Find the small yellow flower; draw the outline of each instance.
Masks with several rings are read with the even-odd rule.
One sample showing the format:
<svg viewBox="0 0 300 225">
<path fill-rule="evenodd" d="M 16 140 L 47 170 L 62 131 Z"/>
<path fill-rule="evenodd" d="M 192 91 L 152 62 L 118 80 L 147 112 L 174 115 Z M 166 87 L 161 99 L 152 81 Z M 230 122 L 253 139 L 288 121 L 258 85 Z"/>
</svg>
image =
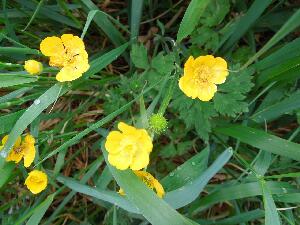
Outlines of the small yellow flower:
<svg viewBox="0 0 300 225">
<path fill-rule="evenodd" d="M 32 170 L 34 171 L 31 171 L 25 181 L 25 184 L 30 191 L 34 194 L 37 194 L 44 190 L 47 186 L 48 180 L 47 176 L 44 172 L 36 170 Z"/>
<path fill-rule="evenodd" d="M 74 36 L 71 34 L 63 34 L 61 38 L 54 36 L 45 38 L 40 45 L 40 49 L 43 54 L 50 57 L 49 65 L 61 68 L 60 72 L 56 76 L 56 78 L 59 82 L 72 81 L 81 77 L 83 73 L 89 69 L 88 56 L 87 52 L 86 52 L 84 43 L 78 36 Z"/>
<path fill-rule="evenodd" d="M 26 62 L 25 60 L 24 68 L 29 74 L 34 75 L 41 73 L 43 69 L 42 63 L 39 62 L 35 60 L 27 60 Z"/>
<path fill-rule="evenodd" d="M 224 59 L 219 57 L 215 57 L 211 55 L 201 56 L 195 59 L 191 55 L 184 66 L 184 75 L 180 78 L 179 83 L 179 87 L 184 93 L 184 94 L 193 99 L 198 98 L 203 101 L 208 101 L 212 99 L 214 95 L 217 90 L 216 84 L 220 84 L 224 83 L 228 74 L 227 64 Z"/>
<path fill-rule="evenodd" d="M 34 160 L 36 151 L 35 148 L 34 143 L 35 145 L 35 141 L 34 137 L 29 134 L 27 134 L 22 142 L 21 137 L 18 137 L 13 147 L 9 153 L 6 159 L 6 161 L 14 161 L 15 163 L 19 163 L 24 157 L 24 165 L 25 167 L 29 167 L 32 163 Z M 6 135 L 2 140 L 2 144 L 3 146 L 6 142 L 8 138 L 8 135 Z"/>
<path fill-rule="evenodd" d="M 137 129 L 122 122 L 118 123 L 118 129 L 122 132 L 116 131 L 111 131 L 107 137 L 105 147 L 109 154 L 108 159 L 109 163 L 117 168 L 117 169 L 124 170 L 130 167 L 133 170 L 139 170 L 146 167 L 149 163 L 149 155 L 153 148 L 152 141 L 149 135 L 145 129 Z"/>
<path fill-rule="evenodd" d="M 151 174 L 145 171 L 134 171 L 135 174 L 151 189 L 155 189 L 156 193 L 159 196 L 157 197 L 163 198 L 163 197 L 165 194 L 164 188 L 163 187 L 159 182 L 158 180 L 154 178 Z M 119 194 L 124 195 L 125 195 L 125 193 L 123 189 L 121 187 L 120 190 L 118 192 Z"/>
</svg>

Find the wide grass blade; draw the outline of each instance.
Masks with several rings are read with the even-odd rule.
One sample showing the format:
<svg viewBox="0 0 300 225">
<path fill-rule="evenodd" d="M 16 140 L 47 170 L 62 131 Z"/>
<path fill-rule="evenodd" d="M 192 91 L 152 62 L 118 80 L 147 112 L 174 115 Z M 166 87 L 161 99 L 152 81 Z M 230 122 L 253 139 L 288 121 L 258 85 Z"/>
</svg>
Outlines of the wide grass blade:
<svg viewBox="0 0 300 225">
<path fill-rule="evenodd" d="M 289 113 L 300 108 L 300 92 L 295 92 L 297 93 L 294 93 L 289 97 L 277 103 L 262 109 L 251 116 L 251 119 L 255 121 L 255 122 L 262 123 L 266 121 L 269 122 L 275 119 L 284 114 Z"/>
<path fill-rule="evenodd" d="M 37 99 L 34 102 L 24 113 L 18 120 L 15 124 L 10 133 L 7 141 L 1 152 L 0 151 L 1 155 L 2 156 L 6 157 L 16 140 L 23 132 L 32 121 L 41 114 L 43 110 L 44 110 L 51 104 L 60 96 L 64 94 L 67 90 L 67 88 L 65 88 L 63 84 L 58 83 L 50 88 L 42 95 Z"/>
<path fill-rule="evenodd" d="M 137 38 L 139 31 L 140 22 L 143 9 L 143 0 L 131 0 L 130 23 L 131 36 L 131 40 L 133 40 L 137 39 Z"/>
<path fill-rule="evenodd" d="M 195 200 L 199 195 L 212 177 L 228 162 L 231 157 L 233 153 L 231 148 L 228 148 L 223 152 L 206 171 L 198 177 L 182 187 L 173 191 L 167 193 L 165 199 L 165 201 L 169 203 L 173 208 L 180 208 L 187 205 Z"/>
<path fill-rule="evenodd" d="M 239 140 L 252 146 L 263 150 L 269 152 L 299 161 L 300 161 L 300 145 L 278 137 L 267 133 L 261 130 L 256 129 L 244 126 L 236 125 L 220 128 L 216 128 L 216 132 L 226 135 L 230 136 Z"/>
<path fill-rule="evenodd" d="M 139 213 L 139 210 L 131 203 L 123 197 L 116 192 L 104 190 L 100 190 L 95 188 L 90 187 L 87 185 L 82 184 L 74 179 L 62 176 L 57 176 L 57 180 L 74 191 L 77 192 L 91 196 L 101 200 L 109 202 L 118 206 L 130 212 L 135 213 Z"/>
<path fill-rule="evenodd" d="M 36 225 L 40 224 L 40 222 L 42 218 L 52 203 L 54 199 L 56 193 L 49 195 L 40 205 L 35 208 L 32 215 L 27 222 L 26 225 Z"/>
<path fill-rule="evenodd" d="M 35 82 L 36 81 L 38 80 L 37 76 L 24 75 L 16 74 L 0 74 L 0 88 L 8 87 L 22 84 Z"/>
<path fill-rule="evenodd" d="M 170 191 L 181 187 L 190 182 L 191 182 L 202 174 L 205 170 L 207 168 L 209 152 L 209 147 L 206 147 L 206 148 L 188 160 L 182 165 L 181 165 L 171 172 L 165 177 L 160 181 L 163 186 L 165 189 L 165 191 Z"/>
<path fill-rule="evenodd" d="M 214 204 L 227 201 L 258 196 L 262 196 L 262 191 L 261 186 L 259 181 L 255 182 L 240 184 L 227 184 L 227 186 L 218 186 L 217 189 L 201 199 L 199 203 L 197 211 Z M 293 186 L 286 182 L 267 181 L 266 184 L 271 192 L 272 194 L 276 194 L 280 195 L 289 193 L 293 193 L 297 192 L 297 187 Z"/>
<path fill-rule="evenodd" d="M 107 36 L 112 42 L 114 45 L 119 46 L 125 43 L 125 39 L 122 35 L 118 30 L 107 17 L 105 14 L 104 14 L 99 13 L 94 16 L 94 20 L 97 25 Z M 93 10 L 97 10 L 102 11 L 90 0 L 80 0 L 81 5 L 83 5 L 83 9 L 84 9 L 86 13 L 88 13 Z"/>
<path fill-rule="evenodd" d="M 280 225 L 281 223 L 274 201 L 270 192 L 265 182 L 266 181 L 260 181 L 261 185 L 263 197 L 265 212 L 265 225 Z"/>
<path fill-rule="evenodd" d="M 192 33 L 198 23 L 198 22 L 200 18 L 207 6 L 210 1 L 208 0 L 192 0 L 189 5 L 180 24 L 179 29 L 177 35 L 177 41 L 175 42 L 180 42 L 186 37 Z"/>
<path fill-rule="evenodd" d="M 177 225 L 188 225 L 197 224 L 190 221 L 168 205 L 166 202 L 156 196 L 156 194 L 151 190 L 130 170 L 123 170 L 125 171 L 118 170 L 111 166 L 107 160 L 107 153 L 104 146 L 104 141 L 102 147 L 102 151 L 109 169 L 119 185 L 122 187 L 126 194 L 126 196 L 138 209 L 149 222 L 154 225 L 168 224 Z"/>
</svg>

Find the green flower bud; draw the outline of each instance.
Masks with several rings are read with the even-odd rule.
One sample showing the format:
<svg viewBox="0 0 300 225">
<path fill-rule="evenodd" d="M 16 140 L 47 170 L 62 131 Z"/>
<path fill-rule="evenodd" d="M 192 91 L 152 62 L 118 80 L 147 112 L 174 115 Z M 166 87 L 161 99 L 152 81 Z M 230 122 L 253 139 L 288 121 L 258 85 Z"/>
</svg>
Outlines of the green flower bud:
<svg viewBox="0 0 300 225">
<path fill-rule="evenodd" d="M 168 122 L 167 121 L 163 116 L 164 115 L 158 114 L 152 114 L 152 115 L 149 120 L 150 129 L 155 133 L 159 135 L 160 134 L 166 131 Z"/>
</svg>

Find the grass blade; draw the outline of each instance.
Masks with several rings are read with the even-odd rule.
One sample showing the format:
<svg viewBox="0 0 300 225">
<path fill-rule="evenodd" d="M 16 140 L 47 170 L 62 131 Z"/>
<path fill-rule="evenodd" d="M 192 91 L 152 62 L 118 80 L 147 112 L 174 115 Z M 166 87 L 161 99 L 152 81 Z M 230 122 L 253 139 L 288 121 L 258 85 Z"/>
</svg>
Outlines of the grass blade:
<svg viewBox="0 0 300 225">
<path fill-rule="evenodd" d="M 95 188 L 90 187 L 79 182 L 71 178 L 66 177 L 62 176 L 57 176 L 57 180 L 76 192 L 82 193 L 96 198 L 104 201 L 109 202 L 112 204 L 115 204 L 124 209 L 130 212 L 135 213 L 139 213 L 139 212 L 134 205 L 133 205 L 127 200 L 116 192 L 103 190 L 99 190 Z"/>
<path fill-rule="evenodd" d="M 56 193 L 50 195 L 38 206 L 37 207 L 33 212 L 32 216 L 30 218 L 27 222 L 26 225 L 38 225 L 40 222 L 45 213 L 52 203 L 54 199 L 54 197 Z"/>
<path fill-rule="evenodd" d="M 18 74 L 0 74 L 0 88 L 8 87 L 22 84 L 35 82 L 36 81 L 38 80 L 37 76 L 22 75 Z"/>
<path fill-rule="evenodd" d="M 173 207 L 177 209 L 187 205 L 196 199 L 202 191 L 205 186 L 214 175 L 228 162 L 231 157 L 233 153 L 231 148 L 228 148 L 222 153 L 206 171 L 194 180 L 182 187 L 173 191 L 167 193 L 165 197 L 165 201 L 167 202 Z"/>
<path fill-rule="evenodd" d="M 232 125 L 234 126 L 220 128 L 216 128 L 216 132 L 226 135 L 230 136 L 250 145 L 257 148 L 279 155 L 299 161 L 300 161 L 300 145 L 286 140 L 273 135 L 267 133 L 261 130 L 256 129 L 244 126 L 236 125 Z"/>
<path fill-rule="evenodd" d="M 262 109 L 258 112 L 251 116 L 251 119 L 255 121 L 255 122 L 262 123 L 266 121 L 269 122 L 273 120 L 286 113 L 287 113 L 291 112 L 300 108 L 300 92 L 296 92 L 289 97 L 277 103 Z"/>
<path fill-rule="evenodd" d="M 142 13 L 143 9 L 143 0 L 131 0 L 131 11 L 130 22 L 131 36 L 131 40 L 136 40 L 139 32 L 139 27 Z"/>
<path fill-rule="evenodd" d="M 177 212 L 172 208 L 163 200 L 158 198 L 155 193 L 151 190 L 138 178 L 134 174 L 131 170 L 127 170 L 123 171 L 116 169 L 109 164 L 107 160 L 107 153 L 104 146 L 104 141 L 101 148 L 107 164 L 112 174 L 120 186 L 125 190 L 126 196 L 139 210 L 143 215 L 151 224 L 156 225 L 166 224 L 179 225 L 184 225 L 182 224 L 190 225 L 194 224 Z"/>
<path fill-rule="evenodd" d="M 245 16 L 240 19 L 234 28 L 234 32 L 233 30 L 231 37 L 228 40 L 224 45 L 221 52 L 225 52 L 229 50 L 234 44 L 238 42 L 238 41 L 247 31 L 255 22 L 264 11 L 272 2 L 272 0 L 255 0 L 255 1 L 251 6 L 245 15 Z"/>
<path fill-rule="evenodd" d="M 260 181 L 261 185 L 263 197 L 265 212 L 265 225 L 279 225 L 281 224 L 279 216 L 277 211 L 276 206 L 273 199 L 271 194 L 267 186 L 266 185 L 265 181 Z"/>
<path fill-rule="evenodd" d="M 35 101 L 22 115 L 15 124 L 10 133 L 7 141 L 1 152 L 1 156 L 6 157 L 7 154 L 14 144 L 18 136 L 20 136 L 30 123 L 37 117 L 51 104 L 61 95 L 63 95 L 67 90 L 67 88 L 63 88 L 63 84 L 58 83 L 50 88 L 42 95 L 37 99 Z"/>
<path fill-rule="evenodd" d="M 192 32 L 195 28 L 200 18 L 207 6 L 210 1 L 208 0 L 192 0 L 189 5 L 180 24 L 179 29 L 177 35 L 177 41 L 175 42 L 180 42 L 186 37 L 192 33 Z"/>
<path fill-rule="evenodd" d="M 246 68 L 247 67 L 251 64 L 258 58 L 272 47 L 288 34 L 298 27 L 300 24 L 300 9 L 298 9 L 293 15 L 280 29 L 264 46 L 263 48 L 258 51 L 260 52 L 258 52 L 245 63 L 242 68 Z"/>
</svg>

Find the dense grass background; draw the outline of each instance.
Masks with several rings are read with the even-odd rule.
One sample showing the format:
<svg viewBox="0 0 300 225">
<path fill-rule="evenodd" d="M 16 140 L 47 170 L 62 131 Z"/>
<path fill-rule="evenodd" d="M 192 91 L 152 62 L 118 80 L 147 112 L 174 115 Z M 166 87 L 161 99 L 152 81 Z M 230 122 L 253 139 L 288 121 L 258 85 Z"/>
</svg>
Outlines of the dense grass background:
<svg viewBox="0 0 300 225">
<path fill-rule="evenodd" d="M 300 196 L 299 189 L 299 170 L 300 152 L 299 137 L 300 96 L 298 80 L 300 76 L 300 6 L 299 1 L 287 0 L 201 0 L 183 1 L 133 0 L 129 1 L 105 0 L 101 1 L 81 0 L 67 1 L 55 0 L 3 0 L 0 12 L 0 93 L 0 136 L 11 135 L 2 152 L 8 151 L 18 136 L 29 131 L 37 140 L 37 155 L 33 165 L 28 171 L 20 164 L 8 163 L 0 156 L 0 220 L 2 224 L 138 224 L 142 225 L 225 224 L 300 224 L 299 211 Z M 119 120 L 147 128 L 149 116 L 158 112 L 163 113 L 168 122 L 168 128 L 164 134 L 154 136 L 154 148 L 148 170 L 160 180 L 167 193 L 164 199 L 160 199 L 129 171 L 119 171 L 107 164 L 103 142 L 107 132 L 114 128 Z M 178 88 L 177 82 L 182 73 L 183 64 L 190 55 L 196 56 L 211 54 L 225 58 L 230 66 L 230 75 L 211 102 L 206 103 L 186 98 Z M 66 83 L 59 83 L 54 79 L 58 69 L 48 67 L 48 59 L 39 52 L 39 45 L 42 39 L 48 36 L 59 36 L 65 33 L 71 33 L 82 37 L 88 50 L 91 68 L 78 80 Z M 49 178 L 48 189 L 35 197 L 24 186 L 24 180 L 33 168 L 46 171 Z M 37 77 L 28 75 L 23 68 L 24 60 L 37 59 L 44 63 L 44 72 Z M 126 199 L 117 194 L 120 185 L 126 191 Z"/>
</svg>

